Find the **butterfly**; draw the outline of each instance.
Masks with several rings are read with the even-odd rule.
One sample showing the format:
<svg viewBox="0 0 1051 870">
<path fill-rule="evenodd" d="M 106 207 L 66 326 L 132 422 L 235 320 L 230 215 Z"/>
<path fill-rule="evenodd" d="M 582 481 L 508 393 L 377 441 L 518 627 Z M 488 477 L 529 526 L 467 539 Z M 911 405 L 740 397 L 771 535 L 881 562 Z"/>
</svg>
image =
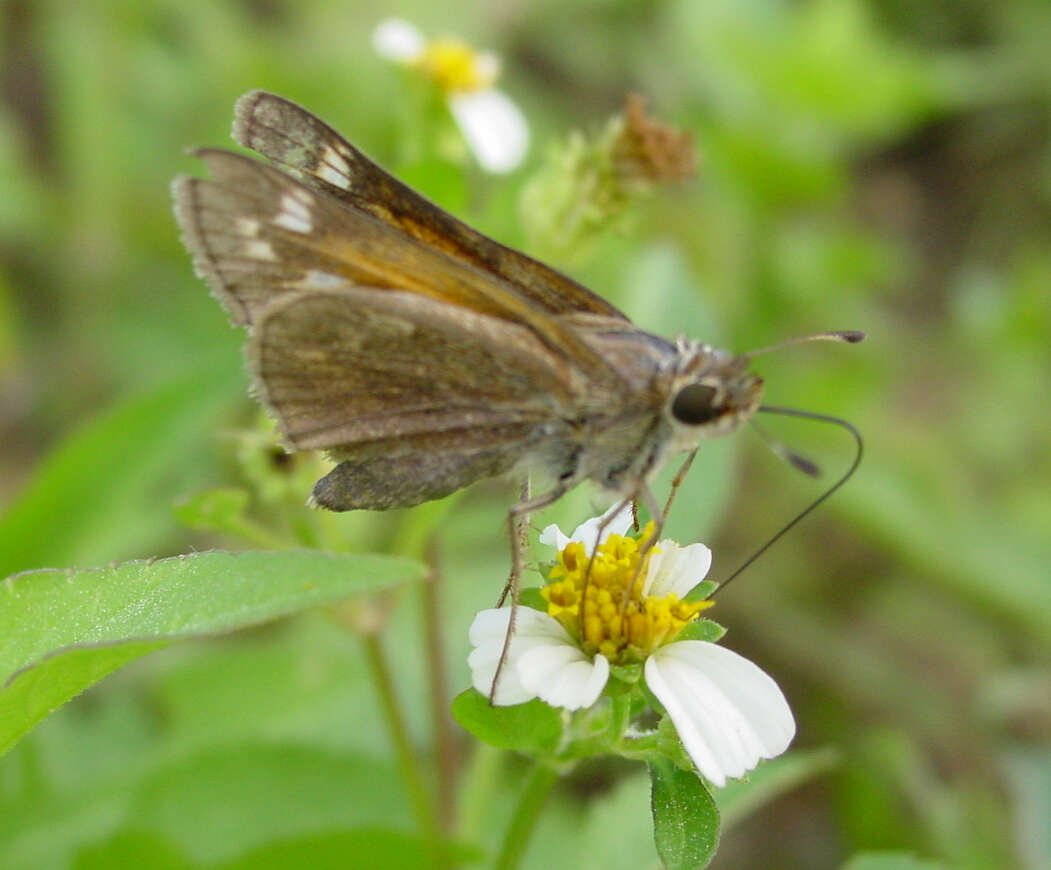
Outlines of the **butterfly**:
<svg viewBox="0 0 1051 870">
<path fill-rule="evenodd" d="M 587 479 L 623 498 L 654 504 L 647 483 L 669 457 L 736 430 L 759 409 L 763 383 L 749 368 L 749 359 L 686 338 L 666 339 L 640 329 L 613 305 L 565 275 L 476 231 L 391 176 L 309 111 L 272 93 L 252 90 L 236 102 L 233 138 L 270 162 L 211 147 L 194 151 L 211 172 L 211 180 L 179 176 L 173 186 L 176 218 L 195 265 L 235 324 L 248 328 L 246 355 L 256 394 L 273 418 L 289 450 L 326 450 L 338 464 L 315 484 L 310 503 L 334 511 L 407 507 L 443 497 L 480 479 L 512 472 L 547 472 L 551 488 L 510 508 L 514 575 L 522 566 L 515 524 Z"/>
</svg>

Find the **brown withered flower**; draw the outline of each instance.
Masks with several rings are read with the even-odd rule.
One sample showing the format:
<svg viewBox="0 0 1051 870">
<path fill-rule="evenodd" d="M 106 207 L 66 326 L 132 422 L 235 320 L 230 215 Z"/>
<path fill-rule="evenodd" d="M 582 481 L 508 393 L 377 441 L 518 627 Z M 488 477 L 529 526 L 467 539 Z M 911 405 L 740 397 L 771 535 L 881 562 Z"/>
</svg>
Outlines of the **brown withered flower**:
<svg viewBox="0 0 1051 870">
<path fill-rule="evenodd" d="M 691 134 L 668 125 L 647 114 L 645 99 L 636 93 L 628 93 L 623 114 L 623 126 L 614 144 L 613 153 L 614 163 L 619 173 L 626 178 L 641 180 L 654 184 L 685 179 L 696 173 L 697 157 Z"/>
</svg>

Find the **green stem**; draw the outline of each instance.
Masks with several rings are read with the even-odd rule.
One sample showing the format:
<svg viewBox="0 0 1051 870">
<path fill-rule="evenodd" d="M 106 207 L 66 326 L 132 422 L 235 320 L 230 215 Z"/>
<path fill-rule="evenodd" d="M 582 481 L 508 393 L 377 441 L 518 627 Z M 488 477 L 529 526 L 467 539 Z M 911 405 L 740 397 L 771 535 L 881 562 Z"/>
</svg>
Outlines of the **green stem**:
<svg viewBox="0 0 1051 870">
<path fill-rule="evenodd" d="M 430 542 L 438 528 L 459 501 L 462 494 L 456 493 L 439 501 L 429 502 L 419 506 L 407 513 L 397 529 L 389 550 L 390 552 L 420 559 L 425 555 Z"/>
<path fill-rule="evenodd" d="M 433 804 L 427 787 L 420 774 L 405 719 L 395 696 L 391 672 L 377 634 L 367 633 L 361 637 L 369 670 L 379 695 L 383 714 L 393 743 L 399 766 L 421 833 L 437 847 L 438 829 Z"/>
<path fill-rule="evenodd" d="M 398 529 L 390 548 L 391 552 L 418 558 L 426 557 L 430 570 L 420 589 L 425 645 L 424 665 L 430 690 L 430 701 L 437 775 L 437 821 L 443 833 L 449 833 L 454 826 L 455 790 L 459 762 L 449 709 L 449 692 L 441 614 L 441 575 L 437 563 L 436 530 L 458 500 L 460 495 L 456 494 L 443 500 L 422 505 L 408 513 Z"/>
<path fill-rule="evenodd" d="M 611 747 L 624 746 L 624 734 L 630 722 L 632 698 L 631 692 L 623 692 L 610 698 L 611 703 L 609 724 L 603 732 L 591 737 L 578 738 L 572 742 L 572 756 L 577 758 L 610 753 Z"/>
<path fill-rule="evenodd" d="M 484 819 L 490 807 L 504 756 L 501 750 L 480 741 L 474 741 L 473 750 L 460 783 L 457 823 L 457 834 L 465 843 L 479 840 L 483 832 Z"/>
<path fill-rule="evenodd" d="M 440 610 L 441 574 L 437 565 L 437 556 L 432 545 L 427 556 L 431 571 L 420 587 L 426 653 L 424 662 L 430 690 L 431 718 L 434 736 L 437 783 L 437 819 L 443 833 L 449 834 L 454 826 L 455 788 L 459 764 L 457 744 L 453 736 L 451 717 L 449 711 L 449 691 L 443 637 L 443 623 Z"/>
<path fill-rule="evenodd" d="M 497 859 L 493 866 L 495 870 L 514 870 L 519 866 L 547 798 L 558 777 L 557 771 L 546 763 L 538 761 L 534 765 L 526 782 L 507 830 Z"/>
<path fill-rule="evenodd" d="M 621 739 L 628 726 L 630 719 L 632 696 L 629 692 L 623 692 L 612 697 L 610 726 L 607 732 L 611 741 L 615 743 Z"/>
<path fill-rule="evenodd" d="M 655 755 L 660 755 L 659 742 L 657 735 L 647 735 L 626 740 L 622 740 L 619 744 L 617 751 L 622 757 L 647 762 Z"/>
</svg>

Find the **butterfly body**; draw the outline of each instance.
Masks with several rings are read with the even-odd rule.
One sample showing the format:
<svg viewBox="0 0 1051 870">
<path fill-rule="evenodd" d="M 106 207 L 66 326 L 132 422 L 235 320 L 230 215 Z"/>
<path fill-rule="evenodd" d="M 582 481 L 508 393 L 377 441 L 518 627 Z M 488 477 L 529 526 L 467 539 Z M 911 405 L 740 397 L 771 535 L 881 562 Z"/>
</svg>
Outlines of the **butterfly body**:
<svg viewBox="0 0 1051 870">
<path fill-rule="evenodd" d="M 268 158 L 273 166 L 224 150 L 200 149 L 213 180 L 178 178 L 174 186 L 177 218 L 196 265 L 236 324 L 249 327 L 247 354 L 258 396 L 271 413 L 291 450 L 324 449 L 339 463 L 314 489 L 313 503 L 334 510 L 394 508 L 442 497 L 477 480 L 515 470 L 545 470 L 554 481 L 552 498 L 586 479 L 624 495 L 636 495 L 668 456 L 733 430 L 757 410 L 763 385 L 744 359 L 686 339 L 670 341 L 641 330 L 605 300 L 560 273 L 473 230 L 388 175 L 316 117 L 283 98 L 257 91 L 238 100 L 233 137 Z"/>
</svg>

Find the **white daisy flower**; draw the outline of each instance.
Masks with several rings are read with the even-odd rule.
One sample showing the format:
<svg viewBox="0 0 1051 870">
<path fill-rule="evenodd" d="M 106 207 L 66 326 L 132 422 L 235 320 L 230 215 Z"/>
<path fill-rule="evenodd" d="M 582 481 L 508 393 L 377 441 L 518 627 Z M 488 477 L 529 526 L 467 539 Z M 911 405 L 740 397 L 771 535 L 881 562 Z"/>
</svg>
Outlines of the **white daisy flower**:
<svg viewBox="0 0 1051 870">
<path fill-rule="evenodd" d="M 448 107 L 473 154 L 483 168 L 494 173 L 510 172 L 522 162 L 529 144 L 529 130 L 526 120 L 517 106 L 507 95 L 493 87 L 500 71 L 500 58 L 489 52 L 478 52 L 464 42 L 447 37 L 428 41 L 413 24 L 402 19 L 391 18 L 380 22 L 373 34 L 373 46 L 380 55 L 395 62 L 416 68 L 433 81 L 446 97 Z"/>
<path fill-rule="evenodd" d="M 684 596 L 702 580 L 711 566 L 711 551 L 701 543 L 682 547 L 670 540 L 661 541 L 648 554 L 640 552 L 650 528 L 636 538 L 623 536 L 632 518 L 628 509 L 609 518 L 596 547 L 597 530 L 604 517 L 590 519 L 568 536 L 554 525 L 543 530 L 541 542 L 558 547 L 558 559 L 541 594 L 547 603 L 547 613 L 520 606 L 506 662 L 499 679 L 493 703 L 510 706 L 536 698 L 571 711 L 589 707 L 597 701 L 609 678 L 611 665 L 641 665 L 646 685 L 666 710 L 697 770 L 714 785 L 721 786 L 785 751 L 795 734 L 795 722 L 784 695 L 771 677 L 739 654 L 706 640 L 675 640 L 680 631 L 713 602 L 684 600 Z M 468 633 L 473 650 L 468 658 L 474 687 L 482 694 L 490 693 L 507 632 L 510 610 L 503 608 L 479 612 Z"/>
</svg>

